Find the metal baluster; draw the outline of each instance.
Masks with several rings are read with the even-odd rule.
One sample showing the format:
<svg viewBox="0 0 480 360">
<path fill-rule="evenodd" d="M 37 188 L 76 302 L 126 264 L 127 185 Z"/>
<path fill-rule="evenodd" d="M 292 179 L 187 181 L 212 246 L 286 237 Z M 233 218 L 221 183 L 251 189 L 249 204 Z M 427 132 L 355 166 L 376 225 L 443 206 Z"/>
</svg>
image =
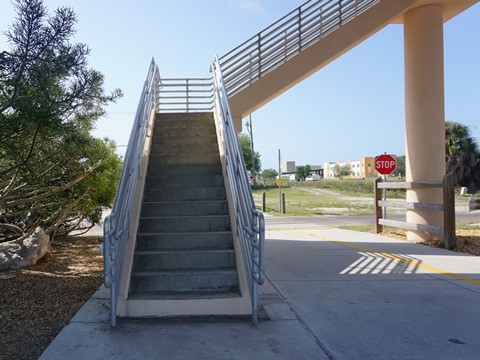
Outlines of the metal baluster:
<svg viewBox="0 0 480 360">
<path fill-rule="evenodd" d="M 261 48 L 261 35 L 259 32 L 258 37 L 257 43 L 258 59 L 258 78 L 261 78 L 262 72 L 261 65 L 262 67 L 261 61 L 262 57 Z"/>
<path fill-rule="evenodd" d="M 189 110 L 189 79 L 186 79 L 186 91 L 185 95 L 186 101 L 186 111 L 188 114 Z"/>
<path fill-rule="evenodd" d="M 342 26 L 342 1 L 344 0 L 338 0 L 339 14 L 339 26 Z"/>
<path fill-rule="evenodd" d="M 302 7 L 298 8 L 298 22 L 297 20 L 298 26 L 297 24 L 298 32 L 298 52 L 299 54 L 302 50 Z M 287 39 L 286 40 L 287 42 Z"/>
</svg>

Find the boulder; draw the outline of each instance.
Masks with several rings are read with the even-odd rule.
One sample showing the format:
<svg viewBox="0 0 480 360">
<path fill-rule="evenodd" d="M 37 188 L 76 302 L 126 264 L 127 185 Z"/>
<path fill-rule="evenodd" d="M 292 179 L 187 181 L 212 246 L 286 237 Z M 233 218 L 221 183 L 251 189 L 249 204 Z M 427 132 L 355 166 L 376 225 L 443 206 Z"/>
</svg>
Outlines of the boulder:
<svg viewBox="0 0 480 360">
<path fill-rule="evenodd" d="M 0 270 L 17 269 L 28 267 L 33 265 L 40 259 L 46 255 L 51 255 L 51 243 L 49 237 L 39 226 L 30 237 L 18 239 L 4 243 L 0 243 Z"/>
</svg>

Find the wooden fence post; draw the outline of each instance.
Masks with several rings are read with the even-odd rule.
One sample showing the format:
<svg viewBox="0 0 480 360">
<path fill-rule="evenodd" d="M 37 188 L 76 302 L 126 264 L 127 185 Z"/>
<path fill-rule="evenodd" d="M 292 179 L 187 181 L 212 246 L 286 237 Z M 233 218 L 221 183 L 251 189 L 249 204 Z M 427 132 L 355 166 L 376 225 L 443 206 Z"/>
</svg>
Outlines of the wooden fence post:
<svg viewBox="0 0 480 360">
<path fill-rule="evenodd" d="M 382 177 L 376 177 L 374 181 L 374 195 L 375 217 L 375 233 L 379 233 L 383 232 L 383 225 L 379 225 L 379 219 L 382 218 L 382 207 L 379 206 L 378 203 L 382 198 L 381 190 L 378 187 L 378 183 L 380 182 L 381 178 Z"/>
<path fill-rule="evenodd" d="M 266 192 L 263 192 L 262 197 L 262 211 L 265 212 L 266 212 Z"/>
<path fill-rule="evenodd" d="M 285 198 L 285 193 L 282 193 L 282 213 L 284 214 L 286 213 Z"/>
<path fill-rule="evenodd" d="M 456 245 L 456 236 L 455 232 L 456 228 L 455 221 L 455 206 L 454 189 L 456 182 L 456 175 L 453 173 L 449 173 L 443 177 L 443 200 L 444 230 L 444 247 L 449 250 L 453 250 Z"/>
</svg>

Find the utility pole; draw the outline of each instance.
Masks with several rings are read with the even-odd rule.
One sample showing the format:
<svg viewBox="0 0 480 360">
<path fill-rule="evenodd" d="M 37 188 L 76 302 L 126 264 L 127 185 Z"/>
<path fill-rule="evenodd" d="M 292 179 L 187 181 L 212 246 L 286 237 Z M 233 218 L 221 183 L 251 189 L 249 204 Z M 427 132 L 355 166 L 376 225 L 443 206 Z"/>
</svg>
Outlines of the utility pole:
<svg viewBox="0 0 480 360">
<path fill-rule="evenodd" d="M 252 165 L 252 169 L 253 183 L 255 187 L 256 185 L 256 179 L 255 160 L 254 146 L 253 137 L 253 127 L 251 113 L 249 116 L 249 122 L 247 122 L 247 128 L 250 134 L 251 144 L 251 151 Z"/>
</svg>

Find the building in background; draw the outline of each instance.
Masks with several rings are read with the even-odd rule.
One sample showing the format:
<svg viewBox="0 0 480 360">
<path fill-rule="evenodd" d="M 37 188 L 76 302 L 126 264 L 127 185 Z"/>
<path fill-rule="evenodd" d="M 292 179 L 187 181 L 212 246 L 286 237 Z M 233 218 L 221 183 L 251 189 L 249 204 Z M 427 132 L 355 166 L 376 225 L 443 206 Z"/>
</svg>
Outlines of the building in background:
<svg viewBox="0 0 480 360">
<path fill-rule="evenodd" d="M 295 161 L 283 161 L 280 166 L 282 174 L 282 178 L 287 181 L 292 181 L 296 180 L 295 176 L 297 168 L 301 167 L 305 167 L 307 165 L 299 165 L 297 166 Z M 324 178 L 324 170 L 322 165 L 310 165 L 310 170 L 311 168 L 310 174 L 315 175 L 315 180 Z"/>
<path fill-rule="evenodd" d="M 336 167 L 343 167 L 347 166 L 350 172 L 348 176 L 344 176 L 347 178 L 352 178 L 361 179 L 374 177 L 379 175 L 375 172 L 374 163 L 374 157 L 363 157 L 359 160 L 349 160 L 345 162 L 329 162 L 324 164 L 324 178 L 329 179 L 337 178 L 336 171 L 335 172 Z"/>
<path fill-rule="evenodd" d="M 282 174 L 284 174 L 295 173 L 296 171 L 295 161 L 283 161 L 281 164 L 281 170 Z"/>
</svg>

